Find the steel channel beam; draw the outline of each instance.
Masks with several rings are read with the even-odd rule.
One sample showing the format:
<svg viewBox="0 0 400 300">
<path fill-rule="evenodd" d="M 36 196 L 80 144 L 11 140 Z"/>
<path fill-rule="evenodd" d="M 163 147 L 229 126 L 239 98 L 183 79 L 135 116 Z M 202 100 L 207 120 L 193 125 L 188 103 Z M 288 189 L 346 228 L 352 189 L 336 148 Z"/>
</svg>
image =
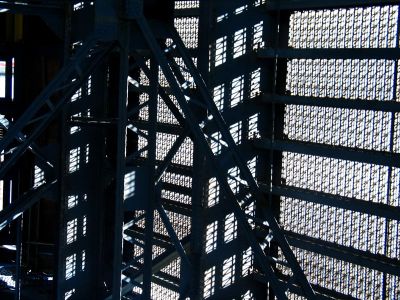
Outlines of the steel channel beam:
<svg viewBox="0 0 400 300">
<path fill-rule="evenodd" d="M 156 129 L 157 132 L 160 132 L 175 135 L 181 135 L 185 132 L 184 131 L 182 127 L 178 125 L 165 123 L 158 123 L 154 125 Z M 147 121 L 143 121 L 141 120 L 139 121 L 135 121 L 129 122 L 135 127 L 142 130 L 148 131 L 152 128 L 153 128 L 151 124 Z"/>
<path fill-rule="evenodd" d="M 387 257 L 383 255 L 374 254 L 368 251 L 364 251 L 330 242 L 292 232 L 285 231 L 286 236 L 290 244 L 294 247 L 331 257 L 339 260 L 344 261 L 371 269 L 377 270 L 381 272 L 391 274 L 396 276 L 400 276 L 400 260 Z"/>
<path fill-rule="evenodd" d="M 191 205 L 167 199 L 161 198 L 161 203 L 166 210 L 169 211 L 185 216 L 190 217 L 192 212 L 192 208 Z"/>
<path fill-rule="evenodd" d="M 299 96 L 281 95 L 275 94 L 264 94 L 257 99 L 263 103 L 274 103 L 290 105 L 302 105 L 320 107 L 327 107 L 348 109 L 365 110 L 379 111 L 390 112 L 400 112 L 400 102 L 392 100 L 391 101 L 383 100 L 370 100 L 356 99 L 334 98 L 309 97 Z"/>
<path fill-rule="evenodd" d="M 178 137 L 175 141 L 172 146 L 169 150 L 164 159 L 158 167 L 156 171 L 155 178 L 155 184 L 158 185 L 163 175 L 172 161 L 172 160 L 182 145 L 186 138 L 188 133 L 189 133 L 189 129 L 184 129 L 184 133 L 179 136 Z"/>
<path fill-rule="evenodd" d="M 156 160 L 157 138 L 156 124 L 157 124 L 158 91 L 159 69 L 158 63 L 153 56 L 150 59 L 150 68 L 148 76 L 150 84 L 154 88 L 150 90 L 149 96 L 148 115 L 150 128 L 149 129 L 148 145 L 149 149 L 148 151 L 147 168 L 149 172 L 148 184 L 149 194 L 146 205 L 144 249 L 143 281 L 142 297 L 145 299 L 150 299 L 151 295 L 152 267 L 153 246 L 154 228 L 154 211 L 156 208 L 156 187 L 154 183 L 156 175 Z"/>
<path fill-rule="evenodd" d="M 204 268 L 207 269 L 212 268 L 210 267 L 216 266 L 228 258 L 231 257 L 239 252 L 244 251 L 249 247 L 249 244 L 238 239 L 235 239 L 227 243 L 224 243 L 218 244 L 217 248 L 213 251 L 204 255 Z"/>
<path fill-rule="evenodd" d="M 167 280 L 174 284 L 178 286 L 179 284 L 180 278 L 169 274 L 160 270 L 160 271 L 153 273 L 154 274 L 158 277 L 160 277 L 165 280 Z"/>
<path fill-rule="evenodd" d="M 197 8 L 186 8 L 184 9 L 176 9 L 175 12 L 175 17 L 180 17 L 178 18 L 187 17 L 198 17 L 199 15 L 199 9 Z"/>
<path fill-rule="evenodd" d="M 224 109 L 221 113 L 223 118 L 227 124 L 233 124 L 243 120 L 259 113 L 263 106 L 261 100 L 260 102 L 260 97 L 256 97 L 258 98 L 246 99 L 241 103 L 231 108 Z M 207 122 L 203 129 L 207 133 L 213 133 L 218 131 L 217 125 L 212 120 Z"/>
<path fill-rule="evenodd" d="M 134 228 L 130 228 L 124 231 L 125 234 L 133 239 L 141 241 L 144 241 L 146 237 L 145 228 L 135 227 Z M 153 236 L 153 240 L 152 242 L 153 244 L 163 248 L 168 248 L 172 246 L 172 242 L 169 239 L 169 237 L 158 233 L 154 233 Z"/>
<path fill-rule="evenodd" d="M 168 134 L 180 136 L 180 135 L 184 134 L 184 129 L 180 126 L 175 124 L 165 123 L 158 123 L 154 125 L 156 129 L 157 132 L 167 133 Z M 139 120 L 141 121 L 132 121 L 130 122 L 134 127 L 143 131 L 148 131 L 152 128 L 150 123 L 147 121 Z"/>
<path fill-rule="evenodd" d="M 161 286 L 169 290 L 173 291 L 177 293 L 179 293 L 179 286 L 176 285 L 158 276 L 153 275 L 152 282 Z"/>
<path fill-rule="evenodd" d="M 274 58 L 291 59 L 322 59 L 327 60 L 332 59 L 339 60 L 337 59 L 347 60 L 354 59 L 361 60 L 371 60 L 375 59 L 392 60 L 396 60 L 400 58 L 400 48 L 329 48 L 293 49 L 295 48 L 285 49 L 281 48 L 279 49 L 267 48 L 257 50 L 257 54 L 260 59 L 270 59 Z"/>
<path fill-rule="evenodd" d="M 160 188 L 163 189 L 173 191 L 180 194 L 191 195 L 192 189 L 192 188 L 176 184 L 167 182 L 163 182 L 160 184 Z"/>
<path fill-rule="evenodd" d="M 318 297 L 318 299 L 325 300 L 339 299 L 352 300 L 358 300 L 358 298 L 355 298 L 349 295 L 344 294 L 334 290 L 325 288 L 320 286 L 316 284 L 311 284 L 313 288 L 316 292 Z M 304 296 L 301 289 L 298 285 L 294 284 L 289 287 L 290 292 L 300 296 Z M 263 283 L 268 279 L 263 275 L 258 273 L 254 273 L 253 276 L 254 280 L 256 280 L 262 283 Z M 280 273 L 279 277 L 283 284 L 287 284 L 288 280 L 290 280 L 289 276 L 285 276 L 281 274 Z"/>
<path fill-rule="evenodd" d="M 322 192 L 309 190 L 292 186 L 273 186 L 271 192 L 273 194 L 279 196 L 293 198 L 313 203 L 335 207 L 362 213 L 400 221 L 400 207 L 395 207 L 387 204 L 368 201 L 353 198 L 330 194 Z M 260 186 L 268 193 L 267 187 Z"/>
<path fill-rule="evenodd" d="M 223 64 L 214 68 L 210 74 L 210 76 L 212 79 L 213 85 L 217 86 L 222 84 L 226 84 L 226 78 L 234 78 L 253 71 L 257 69 L 254 67 L 260 60 L 255 52 L 250 52 L 232 60 L 227 64 Z"/>
<path fill-rule="evenodd" d="M 22 243 L 23 217 L 21 216 L 17 219 L 17 223 L 16 230 L 17 230 L 16 237 L 16 264 L 15 269 L 16 267 L 15 286 L 15 295 L 14 299 L 16 300 L 20 300 L 21 298 L 21 273 L 22 253 Z"/>
<path fill-rule="evenodd" d="M 234 284 L 231 285 L 227 287 L 220 289 L 216 289 L 215 293 L 207 299 L 213 300 L 228 299 L 241 299 L 240 296 L 244 294 L 249 290 L 251 291 L 256 288 L 256 283 L 258 283 L 254 280 L 252 275 L 247 275 L 245 276 L 244 276 L 239 279 L 235 280 Z M 256 299 L 258 298 L 254 298 L 252 299 Z M 265 280 L 264 283 L 266 282 Z M 245 299 L 247 298 L 242 298 Z"/>
<path fill-rule="evenodd" d="M 56 186 L 56 181 L 52 181 L 54 182 L 49 182 L 44 184 L 40 186 L 34 190 L 29 191 L 23 195 L 9 206 L 0 212 L 0 230 L 1 230 L 33 205 L 40 200 L 40 197 L 44 194 L 48 192 Z"/>
<path fill-rule="evenodd" d="M 61 2 L 48 3 L 44 4 L 37 4 L 31 3 L 27 4 L 20 2 L 0 1 L 0 9 L 6 9 L 8 13 L 17 14 L 29 15 L 50 16 L 57 16 L 62 17 L 64 14 L 64 6 L 60 4 Z"/>
<path fill-rule="evenodd" d="M 272 141 L 268 139 L 259 139 L 254 141 L 254 146 L 259 149 L 266 150 L 270 150 L 270 149 L 295 153 L 318 156 L 353 161 L 362 162 L 372 164 L 382 165 L 394 167 L 400 167 L 400 154 L 381 151 L 367 150 L 363 149 L 328 145 L 316 143 L 288 140 L 276 140 Z"/>
<path fill-rule="evenodd" d="M 195 300 L 203 299 L 204 279 L 204 260 L 203 258 L 205 246 L 205 234 L 206 227 L 205 216 L 207 213 L 206 205 L 208 189 L 208 180 L 207 163 L 205 157 L 200 148 L 195 140 L 193 140 L 193 174 L 191 188 L 191 200 L 190 221 L 191 231 L 190 250 L 189 254 L 191 259 L 192 268 L 191 273 L 191 278 L 186 278 L 186 282 L 189 282 L 189 291 L 188 295 L 190 299 Z M 209 29 L 214 26 L 212 15 L 212 10 L 213 0 L 204 0 L 199 2 L 199 11 L 197 12 L 198 22 L 198 41 L 196 59 L 197 57 L 197 66 L 205 81 L 208 82 L 209 72 L 210 55 L 209 51 L 204 51 L 204 49 L 208 49 L 214 39 L 214 34 Z M 205 118 L 207 114 L 207 109 L 200 109 L 198 113 L 198 119 Z M 195 94 L 194 90 L 191 94 Z"/>
<path fill-rule="evenodd" d="M 324 9 L 344 8 L 351 7 L 367 7 L 374 6 L 393 5 L 397 5 L 399 1 L 393 0 L 371 0 L 367 1 L 359 0 L 332 0 L 328 1 L 310 0 L 276 0 L 270 1 L 266 4 L 266 9 L 271 11 L 282 10 L 301 10 Z"/>
<path fill-rule="evenodd" d="M 172 163 L 168 166 L 167 171 L 174 173 L 178 173 L 182 175 L 189 176 L 193 176 L 193 171 L 191 167 L 185 165 L 181 165 L 173 163 Z M 133 162 L 128 162 L 132 164 L 127 164 L 127 170 L 129 170 L 131 171 L 135 169 L 139 166 L 144 166 L 145 164 L 145 159 L 143 158 L 138 158 Z"/>
<path fill-rule="evenodd" d="M 247 7 L 244 11 L 239 14 L 233 13 L 229 14 L 228 17 L 224 18 L 222 21 L 218 22 L 218 26 L 213 27 L 213 35 L 215 39 L 226 36 L 234 35 L 236 31 L 237 31 L 246 27 L 248 28 L 253 26 L 255 24 L 262 21 L 266 14 L 257 7 L 250 7 L 247 2 Z M 232 5 L 236 5 L 235 10 L 241 6 L 236 4 L 237 0 Z M 223 14 L 229 13 L 226 10 Z M 227 1 L 223 3 L 227 6 Z"/>
<path fill-rule="evenodd" d="M 183 263 L 188 267 L 192 266 L 191 265 L 190 260 L 183 246 L 176 233 L 167 213 L 161 203 L 157 203 L 156 207 L 164 224 L 167 231 L 170 237 L 173 242 L 175 247 L 181 258 Z"/>
<path fill-rule="evenodd" d="M 165 90 L 166 89 L 159 84 L 158 83 L 157 87 L 159 91 L 159 95 L 171 111 L 171 112 L 177 120 L 180 125 L 183 126 L 186 124 L 185 118 L 184 117 L 174 103 L 169 95 Z M 150 75 L 150 70 L 147 66 L 143 58 L 140 54 L 133 52 L 133 56 L 137 62 L 137 63 L 146 75 L 148 78 Z"/>
<path fill-rule="evenodd" d="M 123 32 L 122 39 L 125 44 L 121 43 L 121 47 L 119 48 L 118 87 L 119 94 L 118 95 L 117 105 L 118 121 L 116 130 L 117 138 L 116 160 L 115 175 L 115 222 L 114 227 L 115 234 L 114 238 L 113 255 L 114 253 L 112 271 L 113 269 L 112 288 L 112 294 L 115 299 L 119 299 L 121 296 L 121 276 L 123 233 L 124 211 L 124 190 L 125 160 L 126 138 L 127 114 L 127 94 L 128 62 L 128 55 L 126 47 L 128 43 L 127 32 Z"/>
</svg>

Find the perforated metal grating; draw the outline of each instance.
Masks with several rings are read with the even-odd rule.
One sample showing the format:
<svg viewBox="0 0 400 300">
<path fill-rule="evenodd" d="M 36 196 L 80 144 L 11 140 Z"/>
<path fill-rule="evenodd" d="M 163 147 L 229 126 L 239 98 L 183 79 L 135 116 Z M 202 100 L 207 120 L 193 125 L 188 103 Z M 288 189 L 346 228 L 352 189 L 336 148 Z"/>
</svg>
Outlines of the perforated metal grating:
<svg viewBox="0 0 400 300">
<path fill-rule="evenodd" d="M 286 90 L 288 95 L 336 98 L 338 102 L 344 99 L 375 100 L 384 101 L 393 100 L 398 101 L 398 61 L 385 59 L 290 59 L 288 63 Z M 284 229 L 298 234 L 392 258 L 399 258 L 399 222 L 381 217 L 282 196 L 280 219 Z M 389 112 L 293 105 L 287 105 L 285 109 L 285 137 L 291 140 L 377 151 L 398 152 L 398 132 L 399 120 L 397 114 Z M 312 155 L 283 152 L 282 176 L 284 185 L 330 194 L 334 197 L 338 195 L 355 199 L 387 204 L 399 207 L 399 169 L 388 166 Z M 398 6 L 375 7 L 292 12 L 290 19 L 289 47 L 312 49 L 323 48 L 398 48 Z M 294 248 L 295 253 L 311 283 L 360 299 L 394 299 L 400 296 L 400 278 L 395 276 L 303 249 Z M 290 295 L 294 300 L 300 297 Z"/>
</svg>

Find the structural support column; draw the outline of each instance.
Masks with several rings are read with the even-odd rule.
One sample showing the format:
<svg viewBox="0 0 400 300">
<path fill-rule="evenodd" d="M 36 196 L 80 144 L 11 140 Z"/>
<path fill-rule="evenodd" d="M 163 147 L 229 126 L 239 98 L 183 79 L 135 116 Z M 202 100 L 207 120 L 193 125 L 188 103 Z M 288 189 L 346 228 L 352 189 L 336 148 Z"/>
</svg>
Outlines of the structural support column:
<svg viewBox="0 0 400 300">
<path fill-rule="evenodd" d="M 114 227 L 115 233 L 114 242 L 113 277 L 113 299 L 120 299 L 121 295 L 121 278 L 123 234 L 124 208 L 123 204 L 124 198 L 125 157 L 126 155 L 126 135 L 127 113 L 127 88 L 128 68 L 129 64 L 128 59 L 128 36 L 124 29 L 119 50 L 119 61 L 118 100 L 117 105 L 118 109 L 117 120 L 117 142 L 116 157 L 115 180 L 115 223 Z"/>
<path fill-rule="evenodd" d="M 148 196 L 146 200 L 145 227 L 144 263 L 143 290 L 142 295 L 143 299 L 151 299 L 152 264 L 153 248 L 154 222 L 155 204 L 157 193 L 155 181 L 156 175 L 155 171 L 156 165 L 156 151 L 157 133 L 156 129 L 157 117 L 158 89 L 158 78 L 159 66 L 154 58 L 150 58 L 150 67 L 149 80 L 151 88 L 149 94 L 149 114 L 148 119 L 149 123 L 148 140 L 148 159 L 145 166 L 148 173 Z"/>
</svg>

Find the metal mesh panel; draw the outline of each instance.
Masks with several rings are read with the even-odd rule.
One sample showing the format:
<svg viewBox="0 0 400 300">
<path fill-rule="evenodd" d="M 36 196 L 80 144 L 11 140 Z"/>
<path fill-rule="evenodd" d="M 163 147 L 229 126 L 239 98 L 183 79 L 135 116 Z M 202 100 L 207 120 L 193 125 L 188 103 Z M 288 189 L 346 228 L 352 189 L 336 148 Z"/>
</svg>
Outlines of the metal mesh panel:
<svg viewBox="0 0 400 300">
<path fill-rule="evenodd" d="M 396 47 L 397 24 L 398 18 L 398 6 L 383 6 L 379 7 L 356 8 L 312 11 L 295 12 L 291 15 L 290 24 L 289 46 L 296 48 L 392 48 Z"/>
<path fill-rule="evenodd" d="M 315 191 L 320 191 L 336 195 L 340 195 L 348 197 L 383 203 L 387 202 L 386 196 L 388 185 L 387 179 L 388 175 L 389 167 L 349 161 L 319 157 L 317 156 L 289 153 L 284 153 L 284 159 L 283 172 L 286 185 L 299 187 Z"/>
<path fill-rule="evenodd" d="M 288 59 L 286 90 L 288 95 L 311 97 L 345 99 L 397 101 L 397 61 L 384 59 L 299 59 Z M 398 114 L 388 112 L 311 106 L 286 105 L 284 120 L 284 137 L 291 140 L 377 151 L 398 152 Z M 281 196 L 280 210 L 280 222 L 285 230 L 321 240 L 392 258 L 398 258 L 399 231 L 398 222 L 377 216 Z M 289 46 L 295 48 L 311 49 L 320 48 L 398 48 L 398 6 L 374 7 L 293 12 L 290 17 Z M 336 195 L 395 206 L 399 205 L 398 177 L 400 172 L 397 168 L 374 164 L 312 155 L 283 152 L 282 179 L 284 185 Z M 399 278 L 365 267 L 302 249 L 293 249 L 310 282 L 346 295 L 364 299 L 396 298 L 399 294 Z M 302 299 L 298 295 L 290 294 L 290 299 Z M 283 273 L 288 271 L 283 267 Z"/>
<path fill-rule="evenodd" d="M 178 31 L 185 45 L 188 49 L 192 49 L 197 48 L 198 44 L 198 17 L 187 17 L 183 18 L 181 17 L 179 18 L 175 18 L 174 20 L 174 24 Z"/>
<path fill-rule="evenodd" d="M 304 270 L 312 282 L 317 282 L 321 285 L 344 294 L 363 299 L 381 299 L 383 275 L 381 272 L 376 271 L 346 262 L 324 256 L 307 251 L 298 249 L 294 249 L 295 254 L 300 260 Z"/>
<path fill-rule="evenodd" d="M 380 60 L 373 59 L 367 60 L 349 59 L 345 60 L 341 59 L 336 60 L 330 59 L 319 59 L 315 60 L 307 59 L 293 59 L 288 64 L 288 74 L 287 89 L 291 95 L 320 97 L 341 98 L 358 99 L 369 100 L 373 99 L 380 100 L 392 100 L 394 96 L 394 75 L 393 71 L 395 63 L 394 61 Z"/>
<path fill-rule="evenodd" d="M 152 299 L 158 300 L 171 299 L 179 299 L 179 293 L 178 293 L 166 288 L 165 287 L 158 284 L 153 283 L 152 285 L 152 289 L 151 294 Z"/>
<path fill-rule="evenodd" d="M 290 105 L 286 107 L 285 122 L 285 133 L 287 138 L 300 141 L 320 143 L 331 145 L 350 147 L 380 151 L 390 151 L 391 145 L 391 123 L 392 113 L 332 108 L 316 108 L 308 106 L 300 106 Z"/>
<path fill-rule="evenodd" d="M 179 1 L 175 1 L 175 9 L 183 9 L 194 8 L 198 8 L 199 6 L 199 2 L 198 0 L 190 1 L 181 1 L 177 0 Z"/>
</svg>

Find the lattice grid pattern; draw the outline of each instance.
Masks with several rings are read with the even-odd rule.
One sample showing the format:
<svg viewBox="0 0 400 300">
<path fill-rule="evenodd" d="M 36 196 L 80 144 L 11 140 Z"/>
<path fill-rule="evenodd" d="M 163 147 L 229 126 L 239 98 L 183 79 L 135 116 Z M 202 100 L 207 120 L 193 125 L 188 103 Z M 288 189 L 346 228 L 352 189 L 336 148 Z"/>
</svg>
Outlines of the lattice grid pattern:
<svg viewBox="0 0 400 300">
<path fill-rule="evenodd" d="M 184 172 L 174 171 L 165 171 L 161 178 L 161 200 L 170 203 L 180 203 L 191 206 L 191 196 L 192 178 Z M 156 160 L 161 163 L 179 135 L 162 129 L 181 130 L 177 120 L 162 98 L 158 95 L 157 112 L 157 123 L 166 125 L 156 132 Z M 180 280 L 181 264 L 179 257 L 171 262 L 159 272 L 153 275 L 153 281 L 151 287 L 151 299 L 179 299 L 178 287 L 171 289 L 161 283 L 167 282 L 169 286 L 179 284 Z M 198 42 L 198 17 L 190 16 L 186 17 L 178 17 L 174 19 L 175 26 L 188 49 L 196 49 Z M 173 248 L 173 244 L 163 223 L 158 213 L 154 212 L 154 227 L 155 241 L 157 245 L 153 245 L 153 259 L 163 253 L 167 246 Z M 174 166 L 183 170 L 191 169 L 193 162 L 193 142 L 187 137 L 171 161 Z M 191 221 L 189 217 L 165 208 L 179 240 L 190 234 Z M 139 97 L 139 103 L 143 104 L 150 100 L 146 90 L 149 86 L 149 80 L 142 70 L 138 81 L 143 90 Z M 172 101 L 178 109 L 182 113 L 175 97 L 169 89 L 169 85 L 160 68 L 158 76 L 159 85 L 165 90 Z M 199 8 L 199 1 L 175 1 L 175 10 Z M 138 140 L 138 148 L 142 149 L 147 146 L 147 139 L 148 131 L 140 128 L 140 124 L 138 124 L 139 135 Z M 139 264 L 143 264 L 143 248 L 135 244 L 133 253 Z M 148 106 L 144 106 L 139 113 L 139 122 L 146 123 L 149 119 Z M 145 225 L 144 217 L 135 224 L 136 231 L 144 232 Z M 186 81 L 191 81 L 191 76 L 187 71 L 181 71 Z M 147 150 L 139 154 L 143 160 L 149 156 Z M 175 57 L 176 64 L 182 67 L 182 62 Z M 141 293 L 141 289 L 137 288 L 133 292 Z M 167 40 L 166 45 L 170 45 L 171 41 Z M 150 61 L 145 64 L 150 68 Z M 137 212 L 137 216 L 143 213 Z"/>
<path fill-rule="evenodd" d="M 286 90 L 287 95 L 298 96 L 345 99 L 398 101 L 398 61 L 381 59 L 298 59 L 288 60 Z M 398 152 L 398 136 L 399 120 L 397 114 L 388 112 L 293 105 L 286 105 L 284 120 L 284 137 L 291 140 L 377 151 Z M 295 48 L 395 48 L 399 46 L 398 25 L 399 7 L 389 6 L 293 12 L 290 17 L 289 46 Z M 399 232 L 398 221 L 287 197 L 281 197 L 280 210 L 280 221 L 285 230 L 318 239 L 393 258 L 398 258 Z M 283 152 L 282 176 L 284 185 L 374 202 L 399 207 L 399 172 L 397 168 L 318 156 Z M 293 249 L 309 280 L 319 286 L 361 299 L 397 298 L 400 294 L 398 277 L 298 248 Z M 302 299 L 299 295 L 290 294 L 290 299 Z M 288 269 L 282 268 L 284 274 Z"/>
</svg>

